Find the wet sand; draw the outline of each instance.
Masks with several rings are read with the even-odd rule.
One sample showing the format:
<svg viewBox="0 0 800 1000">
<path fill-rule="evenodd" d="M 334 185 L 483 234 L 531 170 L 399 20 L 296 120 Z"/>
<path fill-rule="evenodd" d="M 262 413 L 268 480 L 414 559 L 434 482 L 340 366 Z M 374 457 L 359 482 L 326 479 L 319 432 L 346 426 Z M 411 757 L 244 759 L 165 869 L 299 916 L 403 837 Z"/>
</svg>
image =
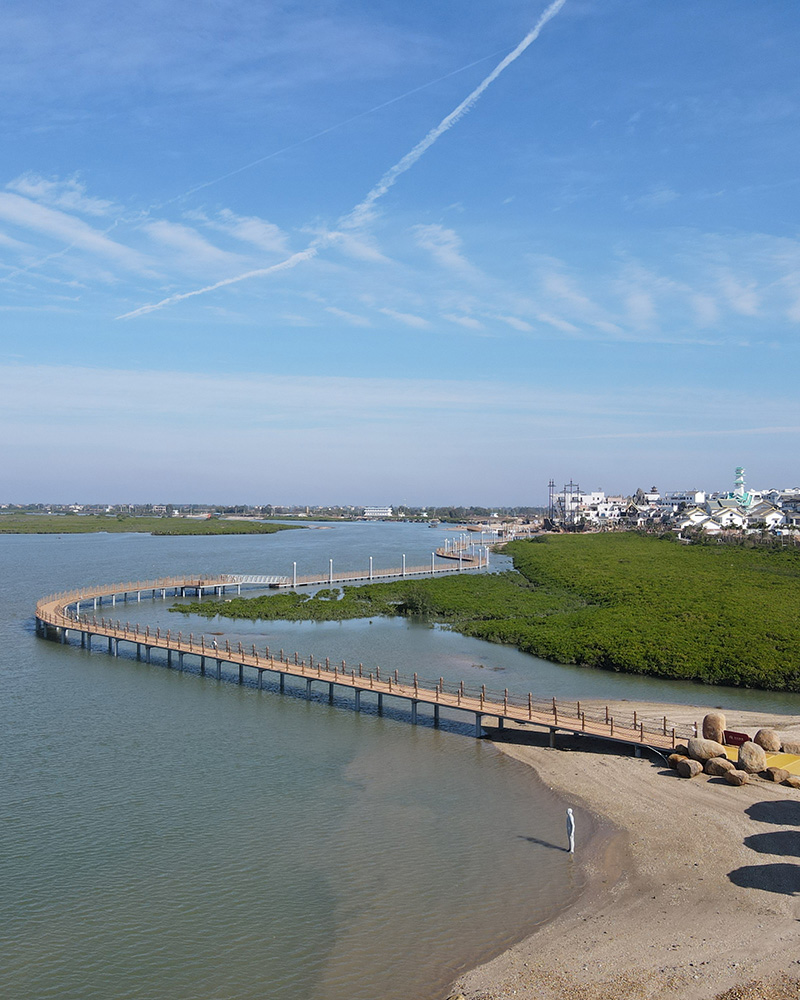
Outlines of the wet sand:
<svg viewBox="0 0 800 1000">
<path fill-rule="evenodd" d="M 738 788 L 704 775 L 685 781 L 663 763 L 632 756 L 630 750 L 613 750 L 607 743 L 560 735 L 558 749 L 549 749 L 543 736 L 525 728 L 490 731 L 499 749 L 536 769 L 541 779 L 568 803 L 590 812 L 596 820 L 587 839 L 578 813 L 575 860 L 586 888 L 575 904 L 544 927 L 495 959 L 459 978 L 450 995 L 475 1000 L 651 1000 L 796 1000 L 800 997 L 800 791 L 758 779 Z M 800 739 L 800 717 L 726 711 L 728 727 L 751 732 L 766 724 L 796 740 Z M 652 704 L 637 707 L 655 717 L 666 714 L 677 722 L 701 720 L 707 708 Z M 612 709 L 621 713 L 631 706 L 620 703 Z"/>
</svg>

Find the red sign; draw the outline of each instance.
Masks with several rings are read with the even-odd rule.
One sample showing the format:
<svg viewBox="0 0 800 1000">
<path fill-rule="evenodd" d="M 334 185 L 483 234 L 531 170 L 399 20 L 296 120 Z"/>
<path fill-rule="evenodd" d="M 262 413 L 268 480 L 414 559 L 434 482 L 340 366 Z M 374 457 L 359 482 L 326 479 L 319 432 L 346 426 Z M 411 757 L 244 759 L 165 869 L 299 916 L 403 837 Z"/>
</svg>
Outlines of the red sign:
<svg viewBox="0 0 800 1000">
<path fill-rule="evenodd" d="M 741 746 L 744 743 L 750 741 L 750 737 L 744 733 L 734 731 L 724 730 L 724 741 L 725 745 L 737 747 Z"/>
</svg>

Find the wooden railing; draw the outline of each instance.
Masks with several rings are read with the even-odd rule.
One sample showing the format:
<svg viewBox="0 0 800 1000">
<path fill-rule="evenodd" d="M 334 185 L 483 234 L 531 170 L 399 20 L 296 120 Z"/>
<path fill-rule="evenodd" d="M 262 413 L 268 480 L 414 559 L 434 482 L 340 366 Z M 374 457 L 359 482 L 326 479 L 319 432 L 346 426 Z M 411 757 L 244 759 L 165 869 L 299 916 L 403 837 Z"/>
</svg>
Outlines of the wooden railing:
<svg viewBox="0 0 800 1000">
<path fill-rule="evenodd" d="M 339 685 L 361 693 L 370 691 L 411 701 L 475 713 L 476 717 L 491 716 L 501 720 L 606 738 L 625 743 L 670 749 L 679 741 L 697 734 L 697 725 L 672 725 L 666 716 L 657 719 L 647 718 L 632 705 L 625 717 L 611 715 L 609 708 L 574 701 L 534 698 L 532 692 L 521 696 L 508 690 L 488 690 L 486 685 L 468 685 L 463 682 L 421 681 L 416 673 L 406 677 L 397 671 L 366 670 L 361 663 L 349 669 L 345 660 L 332 664 L 329 658 L 302 657 L 265 647 L 263 653 L 253 645 L 225 642 L 223 648 L 215 638 L 161 629 L 84 613 L 78 616 L 71 608 L 81 601 L 114 594 L 235 584 L 235 577 L 193 577 L 169 577 L 154 581 L 110 585 L 62 592 L 38 601 L 36 611 L 38 621 L 59 630 L 72 631 L 184 654 L 190 654 L 253 669 Z"/>
</svg>

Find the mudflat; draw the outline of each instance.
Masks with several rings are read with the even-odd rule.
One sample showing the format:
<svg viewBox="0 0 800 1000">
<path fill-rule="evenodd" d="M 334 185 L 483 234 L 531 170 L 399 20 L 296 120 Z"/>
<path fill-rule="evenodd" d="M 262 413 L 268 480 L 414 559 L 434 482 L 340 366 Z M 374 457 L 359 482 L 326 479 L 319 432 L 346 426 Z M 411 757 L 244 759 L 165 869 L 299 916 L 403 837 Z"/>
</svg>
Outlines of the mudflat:
<svg viewBox="0 0 800 1000">
<path fill-rule="evenodd" d="M 800 996 L 800 790 L 756 779 L 739 788 L 705 775 L 683 780 L 662 761 L 634 757 L 607 744 L 561 735 L 555 750 L 526 728 L 491 731 L 499 749 L 536 769 L 541 779 L 571 805 L 590 812 L 597 821 L 583 824 L 592 834 L 582 837 L 580 812 L 574 860 L 587 887 L 572 907 L 505 953 L 463 976 L 452 988 L 452 995 L 470 1000 L 497 1000 L 511 996 L 524 1000 L 798 1000 Z M 800 739 L 800 718 L 729 710 L 728 727 L 751 732 L 769 725 L 794 740 Z M 641 712 L 685 722 L 701 720 L 708 708 L 640 704 Z M 610 706 L 620 714 L 630 705 Z"/>
</svg>

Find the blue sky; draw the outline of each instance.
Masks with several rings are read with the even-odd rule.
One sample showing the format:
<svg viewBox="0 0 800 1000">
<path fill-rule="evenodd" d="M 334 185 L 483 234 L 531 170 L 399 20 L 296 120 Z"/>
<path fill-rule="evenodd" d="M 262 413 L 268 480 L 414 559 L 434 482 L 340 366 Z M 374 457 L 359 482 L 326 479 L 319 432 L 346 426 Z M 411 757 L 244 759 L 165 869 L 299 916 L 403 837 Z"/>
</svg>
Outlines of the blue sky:
<svg viewBox="0 0 800 1000">
<path fill-rule="evenodd" d="M 278 503 L 542 503 L 549 477 L 605 490 L 726 488 L 741 463 L 755 486 L 796 485 L 800 424 L 797 373 L 800 320 L 800 249 L 797 220 L 800 16 L 794 3 L 744 0 L 566 0 L 562 6 L 507 0 L 256 2 L 252 0 L 145 0 L 122 7 L 97 0 L 7 0 L 0 11 L 0 408 L 3 419 L 1 500 L 197 500 Z M 369 193 L 527 37 L 547 9 L 550 20 L 468 109 L 365 206 Z"/>
</svg>

